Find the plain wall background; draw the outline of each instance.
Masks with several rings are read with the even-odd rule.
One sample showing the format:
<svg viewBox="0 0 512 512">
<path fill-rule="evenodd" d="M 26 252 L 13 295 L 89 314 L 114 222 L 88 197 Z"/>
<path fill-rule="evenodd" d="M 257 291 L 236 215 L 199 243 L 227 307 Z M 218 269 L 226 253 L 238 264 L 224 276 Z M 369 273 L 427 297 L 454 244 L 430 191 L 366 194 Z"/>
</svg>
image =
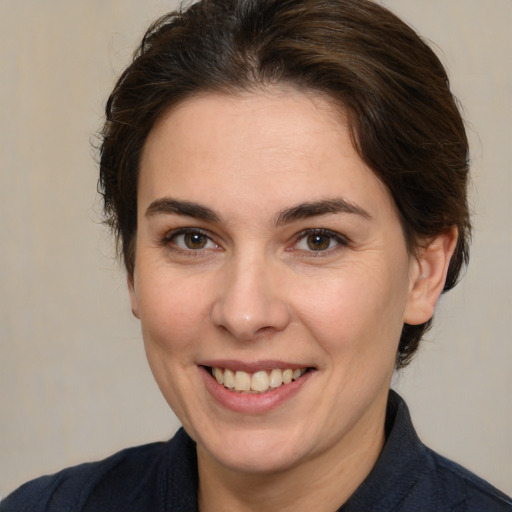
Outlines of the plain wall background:
<svg viewBox="0 0 512 512">
<path fill-rule="evenodd" d="M 0 495 L 4 495 L 29 478 L 87 460 L 104 457 L 123 447 L 168 438 L 179 424 L 156 388 L 146 362 L 137 323 L 130 315 L 123 272 L 113 258 L 112 242 L 99 221 L 99 203 L 96 193 L 97 168 L 91 144 L 101 124 L 103 107 L 114 80 L 126 63 L 149 22 L 174 7 L 177 2 L 150 0 L 0 0 L 0 28 L 3 40 L 0 49 L 0 405 Z M 436 44 L 436 50 L 448 69 L 456 95 L 463 105 L 472 143 L 473 174 L 472 195 L 475 230 L 471 265 L 463 282 L 440 302 L 435 325 L 414 364 L 395 378 L 395 385 L 408 401 L 417 429 L 427 444 L 473 470 L 507 492 L 512 494 L 512 219 L 512 66 L 512 4 L 511 0 L 385 0 L 386 4 Z"/>
</svg>

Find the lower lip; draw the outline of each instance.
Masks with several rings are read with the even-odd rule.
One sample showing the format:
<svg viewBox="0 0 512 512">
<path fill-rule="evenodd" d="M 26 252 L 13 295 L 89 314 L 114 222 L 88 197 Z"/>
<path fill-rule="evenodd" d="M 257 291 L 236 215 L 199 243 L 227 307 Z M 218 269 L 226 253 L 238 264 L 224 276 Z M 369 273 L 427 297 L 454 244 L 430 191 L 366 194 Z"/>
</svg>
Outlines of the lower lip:
<svg viewBox="0 0 512 512">
<path fill-rule="evenodd" d="M 250 394 L 227 389 L 217 382 L 206 367 L 199 367 L 207 389 L 216 401 L 225 408 L 237 412 L 256 415 L 268 412 L 279 407 L 296 395 L 301 389 L 304 384 L 310 379 L 314 372 L 310 370 L 298 379 L 289 383 L 263 393 Z"/>
</svg>

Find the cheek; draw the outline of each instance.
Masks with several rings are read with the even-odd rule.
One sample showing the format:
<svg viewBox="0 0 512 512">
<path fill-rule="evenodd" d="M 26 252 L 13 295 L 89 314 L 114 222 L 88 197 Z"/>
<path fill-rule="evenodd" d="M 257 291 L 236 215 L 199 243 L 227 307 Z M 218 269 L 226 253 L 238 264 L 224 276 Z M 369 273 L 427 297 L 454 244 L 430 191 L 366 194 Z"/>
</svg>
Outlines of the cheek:
<svg viewBox="0 0 512 512">
<path fill-rule="evenodd" d="M 406 273 L 398 271 L 394 273 L 377 265 L 357 265 L 308 287 L 306 292 L 298 286 L 294 291 L 298 303 L 299 315 L 317 340 L 331 356 L 339 353 L 356 355 L 364 352 L 367 358 L 373 351 L 376 355 L 383 350 L 394 352 L 398 344 L 402 326 L 407 293 Z"/>
<path fill-rule="evenodd" d="M 207 294 L 204 292 L 205 282 L 199 287 L 175 277 L 162 278 L 158 280 L 152 280 L 141 276 L 141 286 L 137 289 L 139 310 L 144 340 L 148 347 L 158 347 L 161 351 L 172 352 L 177 352 L 185 348 L 191 348 L 200 338 L 199 334 L 205 329 L 205 322 L 208 317 L 208 307 L 206 301 Z"/>
<path fill-rule="evenodd" d="M 198 288 L 187 286 L 180 279 L 161 276 L 156 280 L 142 275 L 137 290 L 141 325 L 145 350 L 148 362 L 155 379 L 168 404 L 185 425 L 190 414 L 189 409 L 192 397 L 190 381 L 195 378 L 195 364 L 201 340 L 205 338 L 205 321 L 208 317 L 201 299 L 205 295 L 198 292 Z"/>
</svg>

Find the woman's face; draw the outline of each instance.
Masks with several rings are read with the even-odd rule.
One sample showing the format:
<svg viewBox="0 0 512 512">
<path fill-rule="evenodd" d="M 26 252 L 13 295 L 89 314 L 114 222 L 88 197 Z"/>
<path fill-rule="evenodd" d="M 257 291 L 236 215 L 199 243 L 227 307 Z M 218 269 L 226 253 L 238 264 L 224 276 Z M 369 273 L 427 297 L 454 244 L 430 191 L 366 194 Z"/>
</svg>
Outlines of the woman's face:
<svg viewBox="0 0 512 512">
<path fill-rule="evenodd" d="M 354 149 L 343 116 L 321 97 L 290 90 L 270 91 L 234 96 L 209 94 L 190 99 L 167 113 L 153 129 L 143 150 L 138 195 L 138 225 L 134 276 L 129 285 L 133 311 L 140 318 L 148 360 L 162 393 L 197 445 L 199 458 L 239 471 L 264 473 L 291 468 L 301 463 L 344 458 L 359 452 L 370 439 L 382 442 L 385 405 L 402 326 L 413 307 L 410 297 L 418 266 L 408 253 L 395 205 L 386 188 L 365 165 Z"/>
</svg>

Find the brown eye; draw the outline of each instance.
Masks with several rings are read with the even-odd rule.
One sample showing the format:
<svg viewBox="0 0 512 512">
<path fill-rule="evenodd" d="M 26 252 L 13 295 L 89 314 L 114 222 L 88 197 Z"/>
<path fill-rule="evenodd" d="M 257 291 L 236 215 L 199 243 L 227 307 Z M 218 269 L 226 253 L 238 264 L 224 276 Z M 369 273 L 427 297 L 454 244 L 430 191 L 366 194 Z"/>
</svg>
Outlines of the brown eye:
<svg viewBox="0 0 512 512">
<path fill-rule="evenodd" d="M 205 249 L 216 249 L 219 247 L 210 238 L 208 235 L 200 231 L 192 230 L 188 230 L 176 233 L 168 238 L 168 243 L 180 249 L 191 251 L 199 251 Z"/>
<path fill-rule="evenodd" d="M 300 236 L 293 248 L 307 253 L 326 253 L 336 249 L 344 247 L 348 245 L 347 239 L 339 233 L 334 231 L 323 229 L 314 229 L 310 230 L 307 230 L 300 234 Z"/>
<path fill-rule="evenodd" d="M 202 249 L 206 247 L 208 240 L 207 236 L 201 233 L 187 233 L 183 235 L 183 241 L 186 247 L 193 250 Z"/>
<path fill-rule="evenodd" d="M 306 241 L 309 249 L 315 251 L 322 251 L 328 249 L 333 241 L 332 237 L 324 234 L 312 234 L 307 237 Z"/>
</svg>

